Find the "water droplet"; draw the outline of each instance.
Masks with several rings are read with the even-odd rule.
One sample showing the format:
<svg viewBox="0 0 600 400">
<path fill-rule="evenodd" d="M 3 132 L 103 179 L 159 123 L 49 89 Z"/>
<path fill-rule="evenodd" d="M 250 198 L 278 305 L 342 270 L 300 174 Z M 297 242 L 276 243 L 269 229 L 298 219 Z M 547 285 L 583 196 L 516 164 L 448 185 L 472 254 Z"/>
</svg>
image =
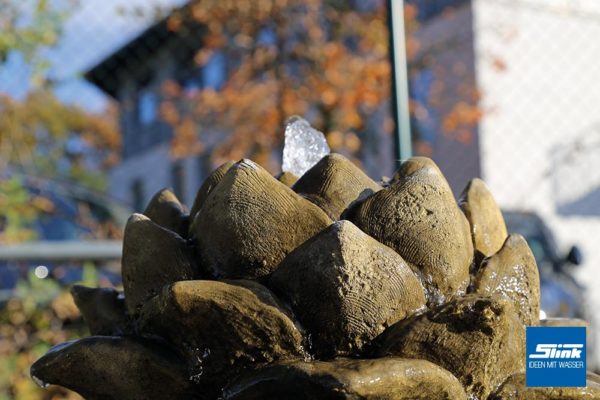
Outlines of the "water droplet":
<svg viewBox="0 0 600 400">
<path fill-rule="evenodd" d="M 283 160 L 282 171 L 291 173 L 299 177 L 318 162 L 322 158 L 331 152 L 323 133 L 315 129 L 303 118 L 296 116 L 290 118 L 286 124 L 283 154 Z"/>
<path fill-rule="evenodd" d="M 40 387 L 43 388 L 47 388 L 49 385 L 49 383 L 47 383 L 37 377 L 33 375 L 32 374 L 32 378 L 35 383 Z"/>
</svg>

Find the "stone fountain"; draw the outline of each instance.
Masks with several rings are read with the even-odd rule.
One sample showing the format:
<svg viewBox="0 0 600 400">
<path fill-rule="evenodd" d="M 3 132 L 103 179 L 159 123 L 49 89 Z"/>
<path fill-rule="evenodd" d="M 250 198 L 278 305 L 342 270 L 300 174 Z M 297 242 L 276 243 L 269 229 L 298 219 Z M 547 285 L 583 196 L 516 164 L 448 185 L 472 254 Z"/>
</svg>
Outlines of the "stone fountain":
<svg viewBox="0 0 600 400">
<path fill-rule="evenodd" d="M 508 233 L 501 213 L 484 182 L 472 179 L 457 203 L 443 174 L 430 159 L 417 157 L 406 160 L 392 178 L 378 184 L 342 155 L 329 153 L 321 134 L 296 117 L 287 126 L 283 173 L 276 178 L 251 160 L 224 163 L 201 186 L 189 214 L 172 192 L 164 189 L 154 196 L 142 214 L 133 214 L 126 224 L 121 267 L 124 291 L 74 286 L 71 293 L 90 329 L 91 336 L 56 346 L 31 367 L 32 378 L 42 385 L 55 384 L 74 390 L 88 399 L 524 399 L 600 399 L 600 377 L 589 373 L 587 388 L 526 388 L 524 377 L 524 326 L 539 325 L 540 288 L 538 270 L 532 253 L 523 237 Z"/>
</svg>

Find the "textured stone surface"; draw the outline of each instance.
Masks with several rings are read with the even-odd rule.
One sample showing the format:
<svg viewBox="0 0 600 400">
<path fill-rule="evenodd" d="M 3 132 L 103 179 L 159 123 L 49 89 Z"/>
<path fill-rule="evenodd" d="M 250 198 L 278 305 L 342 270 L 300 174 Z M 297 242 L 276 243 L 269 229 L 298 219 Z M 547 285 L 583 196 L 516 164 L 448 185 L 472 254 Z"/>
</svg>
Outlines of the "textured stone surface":
<svg viewBox="0 0 600 400">
<path fill-rule="evenodd" d="M 167 189 L 162 189 L 153 196 L 143 213 L 155 223 L 167 229 L 172 231 L 185 238 L 188 234 L 189 218 L 184 209 L 184 207 L 173 193 Z"/>
<path fill-rule="evenodd" d="M 552 327 L 585 327 L 588 329 L 590 328 L 590 324 L 586 321 L 581 319 L 573 318 L 550 318 L 546 319 L 539 320 L 539 326 Z"/>
<path fill-rule="evenodd" d="M 401 182 L 411 175 L 420 170 L 425 169 L 431 169 L 433 173 L 442 176 L 442 173 L 437 165 L 434 161 L 427 157 L 417 156 L 409 158 L 408 160 L 402 162 L 401 166 L 399 168 L 388 182 L 389 185 Z"/>
<path fill-rule="evenodd" d="M 463 298 L 452 301 L 440 307 L 396 324 L 383 333 L 380 339 L 381 346 L 376 354 L 380 356 L 395 356 L 428 360 L 448 370 L 456 376 L 463 385 L 470 398 L 483 400 L 510 375 L 524 370 L 525 347 L 524 329 L 510 302 L 501 298 L 486 298 L 473 295 L 468 295 Z"/>
<path fill-rule="evenodd" d="M 427 361 L 396 358 L 384 358 L 375 360 L 338 359 L 330 362 L 293 362 L 279 363 L 254 372 L 250 372 L 237 379 L 225 389 L 224 399 L 233 400 L 251 400 L 284 399 L 293 400 L 316 399 L 369 399 L 392 400 L 466 400 L 466 395 L 461 385 L 451 373 Z"/>
<path fill-rule="evenodd" d="M 431 160 L 416 156 L 405 162 L 393 178 L 393 184 L 369 197 L 354 210 L 350 218 L 362 230 L 397 251 L 413 268 L 421 277 L 427 292 L 429 304 L 438 304 L 451 297 L 464 294 L 469 282 L 469 270 L 473 255 L 473 248 L 468 221 L 458 207 L 447 182 L 437 167 Z"/>
<path fill-rule="evenodd" d="M 582 319 L 572 318 L 547 318 L 539 321 L 539 325 L 543 327 L 582 327 L 586 328 L 586 332 L 587 346 L 588 352 L 595 353 L 597 348 L 595 344 L 594 337 L 595 337 L 594 332 L 590 323 Z"/>
<path fill-rule="evenodd" d="M 139 324 L 142 331 L 162 336 L 175 346 L 187 356 L 189 375 L 195 380 L 201 382 L 220 382 L 249 365 L 304 357 L 303 337 L 288 313 L 269 290 L 256 282 L 248 281 L 185 281 L 166 286 L 159 295 L 146 302 L 140 316 Z"/>
<path fill-rule="evenodd" d="M 185 240 L 175 233 L 156 224 L 142 214 L 133 214 L 128 220 L 125 230 L 123 246 L 122 269 L 122 275 L 125 294 L 125 301 L 129 314 L 133 316 L 137 314 L 138 310 L 146 299 L 156 294 L 163 286 L 174 282 L 193 278 L 195 274 L 192 259 L 191 249 Z"/>
<path fill-rule="evenodd" d="M 87 399 L 94 400 L 133 399 L 192 399 L 199 398 L 194 393 L 187 375 L 184 363 L 172 352 L 156 343 L 144 340 L 118 337 L 93 336 L 55 346 L 44 356 L 35 362 L 31 368 L 31 375 L 40 384 L 57 384 L 77 392 Z"/>
<path fill-rule="evenodd" d="M 216 169 L 200 188 L 193 207 L 191 225 L 180 202 L 166 189 L 156 194 L 143 214 L 134 214 L 126 224 L 122 268 L 125 296 L 112 289 L 72 288 L 73 297 L 95 336 L 56 347 L 32 366 L 33 380 L 70 387 L 90 399 L 447 399 L 473 400 L 512 399 L 598 398 L 599 376 L 589 374 L 587 389 L 524 389 L 523 374 L 525 359 L 525 325 L 589 326 L 580 320 L 539 320 L 539 278 L 533 255 L 520 235 L 507 236 L 499 209 L 482 181 L 471 180 L 458 205 L 440 169 L 429 158 L 415 157 L 404 162 L 391 180 L 385 179 L 382 188 L 343 157 L 335 154 L 317 158 L 309 142 L 315 138 L 305 121 L 294 119 L 293 165 L 310 169 L 298 180 L 288 171 L 275 178 L 252 161 L 229 162 Z M 296 156 L 308 150 L 313 162 Z"/>
<path fill-rule="evenodd" d="M 525 384 L 525 373 L 516 374 L 508 378 L 489 398 L 489 400 L 584 400 L 600 399 L 600 377 L 588 371 L 587 378 L 587 387 L 579 388 L 527 388 Z"/>
<path fill-rule="evenodd" d="M 331 218 L 335 220 L 339 219 L 343 211 L 356 200 L 362 199 L 375 192 L 379 191 L 381 187 L 345 157 L 339 154 L 329 154 L 323 158 L 303 175 L 298 180 L 293 187 L 294 191 L 305 196 L 326 211 Z"/>
<path fill-rule="evenodd" d="M 291 305 L 301 323 L 312 335 L 312 343 L 317 354 L 331 356 L 357 353 L 388 326 L 424 308 L 425 300 L 423 287 L 411 270 L 396 252 L 365 234 L 349 221 L 338 221 L 307 241 L 287 256 L 272 276 L 269 285 Z"/>
<path fill-rule="evenodd" d="M 297 176 L 290 172 L 281 172 L 276 178 L 282 183 L 289 187 L 291 187 L 297 182 L 298 178 Z"/>
<path fill-rule="evenodd" d="M 119 292 L 111 288 L 90 288 L 79 285 L 74 285 L 71 289 L 71 293 L 76 304 L 89 328 L 92 335 L 102 335 L 106 336 L 121 335 L 132 332 L 132 328 L 127 313 L 124 298 Z"/>
<path fill-rule="evenodd" d="M 473 287 L 475 293 L 483 295 L 499 295 L 511 300 L 521 320 L 524 325 L 538 325 L 540 310 L 540 282 L 538 268 L 534 257 L 526 241 L 521 235 L 511 234 L 506 240 L 499 252 L 490 257 L 485 259 L 476 274 Z"/>
<path fill-rule="evenodd" d="M 486 184 L 481 179 L 473 178 L 464 190 L 459 200 L 459 204 L 469 222 L 475 251 L 482 257 L 490 256 L 499 251 L 508 235 L 506 226 L 501 212 L 496 202 Z"/>
<path fill-rule="evenodd" d="M 192 222 L 200 209 L 205 202 L 207 197 L 214 189 L 219 183 L 227 172 L 235 163 L 232 161 L 227 161 L 214 170 L 205 180 L 202 185 L 199 189 L 197 193 L 192 206 L 190 210 L 190 218 Z M 194 232 L 190 226 L 190 233 Z"/>
<path fill-rule="evenodd" d="M 271 273 L 289 252 L 330 224 L 331 220 L 320 208 L 301 197 L 269 174 L 266 170 L 249 160 L 244 160 L 239 162 L 229 170 L 220 183 L 207 199 L 197 216 L 197 231 L 198 247 L 201 263 L 219 277 L 251 279 L 263 277 Z"/>
</svg>

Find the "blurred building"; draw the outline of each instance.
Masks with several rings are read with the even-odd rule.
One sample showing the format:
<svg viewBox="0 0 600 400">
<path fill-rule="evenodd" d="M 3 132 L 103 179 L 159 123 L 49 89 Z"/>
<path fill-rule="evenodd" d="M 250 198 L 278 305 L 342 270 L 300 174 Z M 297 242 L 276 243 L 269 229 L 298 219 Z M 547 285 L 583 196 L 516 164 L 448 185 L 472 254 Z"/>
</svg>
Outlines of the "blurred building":
<svg viewBox="0 0 600 400">
<path fill-rule="evenodd" d="M 600 37 L 600 3 L 594 0 L 569 1 L 515 0 L 417 0 L 419 28 L 414 37 L 419 42 L 417 60 L 412 66 L 413 97 L 422 97 L 426 116 L 416 123 L 421 139 L 429 143 L 432 156 L 447 174 L 457 196 L 470 176 L 480 175 L 488 184 L 500 205 L 505 209 L 537 211 L 557 236 L 562 255 L 574 243 L 582 247 L 585 263 L 577 274 L 587 286 L 593 314 L 600 306 L 600 293 L 592 289 L 600 283 L 600 252 L 597 247 L 600 240 L 600 115 L 595 107 L 600 101 L 600 42 L 591 38 Z M 462 139 L 457 133 L 461 127 L 468 131 Z M 470 114 L 471 105 L 477 103 L 479 109 Z M 596 335 L 600 321 L 597 314 Z"/>
<path fill-rule="evenodd" d="M 225 69 L 222 61 L 217 54 L 201 68 L 193 62 L 194 54 L 198 51 L 203 31 L 202 26 L 190 22 L 179 30 L 170 30 L 167 25 L 167 19 L 163 19 L 143 32 L 136 38 L 106 58 L 86 73 L 86 78 L 119 102 L 121 107 L 120 124 L 122 135 L 122 162 L 111 171 L 110 189 L 113 196 L 132 205 L 136 211 L 141 211 L 151 196 L 164 187 L 171 187 L 184 202 L 191 204 L 202 177 L 206 175 L 210 166 L 204 165 L 202 159 L 189 158 L 171 161 L 168 167 L 170 141 L 173 133 L 170 125 L 159 117 L 159 107 L 161 99 L 161 86 L 168 80 L 174 80 L 187 88 L 219 87 L 225 79 Z"/>
<path fill-rule="evenodd" d="M 120 125 L 123 142 L 122 162 L 113 169 L 110 175 L 110 192 L 116 198 L 132 205 L 135 210 L 140 211 L 153 194 L 164 187 L 171 187 L 184 203 L 191 204 L 202 181 L 213 168 L 210 157 L 207 153 L 175 160 L 169 157 L 173 126 L 163 120 L 160 115 L 160 106 L 163 99 L 163 87 L 166 82 L 176 82 L 184 94 L 208 88 L 219 90 L 239 64 L 241 60 L 229 59 L 220 51 L 213 51 L 209 59 L 200 65 L 195 58 L 200 49 L 205 28 L 194 20 L 192 2 L 172 12 L 183 17 L 181 26 L 174 30 L 170 28 L 168 16 L 150 27 L 134 39 L 89 70 L 85 75 L 87 79 L 120 103 L 121 116 Z M 365 169 L 377 178 L 393 172 L 392 136 L 380 128 L 389 117 L 390 109 L 389 102 L 384 101 L 366 121 L 365 129 L 368 133 L 361 137 L 361 160 Z M 219 132 L 212 128 L 203 130 L 202 146 L 209 150 L 226 139 L 229 132 Z M 257 36 L 258 43 L 273 44 L 276 40 L 274 31 L 266 26 Z M 369 8 L 368 1 L 355 9 Z M 276 160 L 282 149 L 273 149 Z"/>
</svg>

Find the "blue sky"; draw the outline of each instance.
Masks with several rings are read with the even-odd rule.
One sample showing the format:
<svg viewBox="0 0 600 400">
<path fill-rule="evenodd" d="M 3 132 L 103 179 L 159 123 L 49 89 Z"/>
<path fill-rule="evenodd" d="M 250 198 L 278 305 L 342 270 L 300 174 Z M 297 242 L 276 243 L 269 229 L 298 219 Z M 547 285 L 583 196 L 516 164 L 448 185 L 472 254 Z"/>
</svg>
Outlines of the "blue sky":
<svg viewBox="0 0 600 400">
<path fill-rule="evenodd" d="M 57 47 L 48 51 L 48 59 L 53 63 L 49 74 L 60 82 L 55 93 L 66 103 L 77 104 L 93 112 L 101 112 L 106 105 L 107 97 L 98 89 L 81 78 L 82 73 L 122 46 L 136 36 L 148 26 L 149 21 L 145 19 L 121 15 L 117 11 L 119 7 L 138 7 L 149 11 L 155 4 L 164 7 L 172 7 L 182 5 L 187 0 L 80 0 L 80 3 L 65 25 L 63 35 Z M 0 69 L 0 92 L 5 93 L 17 98 L 22 98 L 28 91 L 29 67 L 18 57 L 12 56 Z"/>
</svg>

